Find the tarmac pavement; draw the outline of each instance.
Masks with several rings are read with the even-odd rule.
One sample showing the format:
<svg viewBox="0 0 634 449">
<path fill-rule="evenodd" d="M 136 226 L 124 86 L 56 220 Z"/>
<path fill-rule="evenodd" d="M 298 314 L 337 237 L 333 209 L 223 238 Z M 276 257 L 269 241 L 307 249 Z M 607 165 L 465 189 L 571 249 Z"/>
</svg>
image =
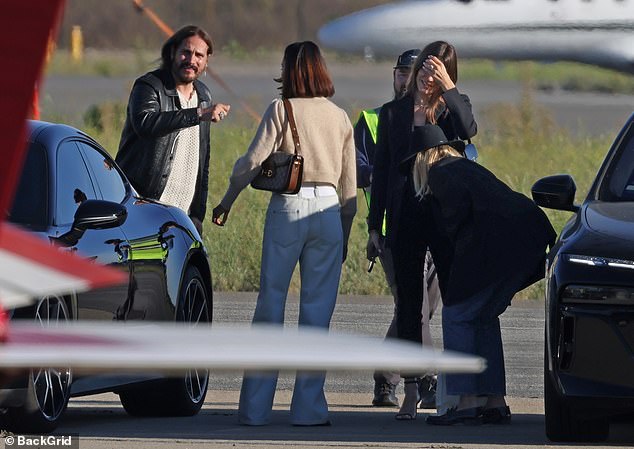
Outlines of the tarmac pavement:
<svg viewBox="0 0 634 449">
<path fill-rule="evenodd" d="M 517 301 L 503 314 L 501 319 L 507 369 L 508 401 L 513 413 L 512 423 L 508 425 L 441 427 L 426 425 L 424 417 L 435 410 L 422 410 L 416 421 L 404 422 L 393 419 L 397 409 L 372 407 L 372 372 L 328 372 L 326 387 L 332 427 L 294 427 L 289 424 L 289 408 L 292 392 L 293 374 L 283 372 L 279 380 L 271 425 L 258 427 L 238 425 L 237 410 L 241 372 L 213 372 L 210 377 L 210 386 L 204 406 L 198 416 L 183 418 L 140 418 L 127 416 L 116 395 L 109 393 L 72 399 L 56 435 L 79 435 L 79 448 L 85 449 L 120 448 L 124 449 L 247 448 L 267 449 L 272 448 L 322 449 L 343 448 L 405 448 L 464 449 L 560 447 L 570 448 L 634 447 L 634 427 L 629 422 L 612 425 L 610 438 L 605 445 L 549 444 L 545 437 L 542 393 L 543 303 L 535 301 Z M 392 299 L 387 297 L 341 296 L 335 310 L 332 327 L 335 331 L 380 336 L 385 333 L 392 311 Z M 244 323 L 250 320 L 255 305 L 256 293 L 215 293 L 214 321 Z M 292 327 L 297 320 L 297 297 L 289 297 L 286 320 Z M 432 331 L 439 344 L 439 317 L 434 317 Z"/>
<path fill-rule="evenodd" d="M 480 130 L 487 130 L 486 116 L 483 112 L 502 103 L 519 104 L 525 92 L 529 92 L 536 105 L 545 108 L 558 125 L 568 130 L 573 135 L 614 135 L 633 111 L 634 105 L 634 95 L 554 90 L 525 89 L 520 83 L 514 81 L 464 80 L 459 82 L 459 89 L 470 97 Z M 107 102 L 127 102 L 135 76 L 114 77 L 70 75 L 51 75 L 44 78 L 40 94 L 41 108 L 46 118 L 55 121 L 80 120 L 90 106 Z M 392 64 L 384 62 L 378 63 L 343 63 L 331 59 L 329 66 L 336 92 L 333 100 L 351 114 L 351 120 L 356 121 L 356 115 L 360 109 L 379 106 L 392 98 Z M 234 61 L 216 57 L 210 65 L 232 89 L 260 115 L 270 102 L 279 95 L 278 84 L 272 80 L 280 74 L 280 62 L 276 59 L 265 61 Z M 244 120 L 246 116 L 237 99 L 227 92 L 208 75 L 202 79 L 211 89 L 214 101 L 232 104 L 232 111 L 227 119 L 229 124 Z"/>
<path fill-rule="evenodd" d="M 271 425 L 258 427 L 242 426 L 237 423 L 237 391 L 209 390 L 206 404 L 199 415 L 189 418 L 131 418 L 126 415 L 113 393 L 75 400 L 69 408 L 63 424 L 56 433 L 80 435 L 80 449 L 114 448 L 223 448 L 448 448 L 533 447 L 547 444 L 543 432 L 543 413 L 541 399 L 510 399 L 510 405 L 514 411 L 513 424 L 501 426 L 457 427 L 439 427 L 426 425 L 423 418 L 432 410 L 425 410 L 415 421 L 406 422 L 394 420 L 395 408 L 379 408 L 370 406 L 367 393 L 328 393 L 332 427 L 294 427 L 288 424 L 288 409 L 292 392 L 286 390 L 277 393 Z"/>
</svg>

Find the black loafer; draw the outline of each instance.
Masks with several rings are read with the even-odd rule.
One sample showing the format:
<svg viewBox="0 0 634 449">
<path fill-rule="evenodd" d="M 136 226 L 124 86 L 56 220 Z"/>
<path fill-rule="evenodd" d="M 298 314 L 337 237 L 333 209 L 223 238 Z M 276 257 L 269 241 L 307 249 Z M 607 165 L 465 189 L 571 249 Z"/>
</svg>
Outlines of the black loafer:
<svg viewBox="0 0 634 449">
<path fill-rule="evenodd" d="M 479 425 L 483 423 L 483 409 L 478 407 L 459 410 L 455 408 L 449 409 L 444 415 L 431 415 L 426 418 L 426 423 L 432 425 L 440 425 L 444 426 L 459 425 Z"/>
<path fill-rule="evenodd" d="M 503 406 L 497 407 L 484 409 L 483 414 L 483 422 L 486 424 L 510 424 L 511 420 L 511 412 L 509 406 Z"/>
</svg>

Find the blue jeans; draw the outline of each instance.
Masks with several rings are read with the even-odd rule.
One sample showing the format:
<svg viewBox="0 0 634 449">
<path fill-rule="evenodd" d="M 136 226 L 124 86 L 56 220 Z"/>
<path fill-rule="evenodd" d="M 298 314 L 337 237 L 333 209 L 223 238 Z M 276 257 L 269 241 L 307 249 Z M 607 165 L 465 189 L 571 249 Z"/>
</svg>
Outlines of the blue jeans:
<svg viewBox="0 0 634 449">
<path fill-rule="evenodd" d="M 264 232 L 259 293 L 253 323 L 283 324 L 286 298 L 294 268 L 299 262 L 301 286 L 300 299 L 299 326 L 329 327 L 337 296 L 343 255 L 343 237 L 339 201 L 334 190 L 315 188 L 311 194 L 310 189 L 304 188 L 298 195 L 272 195 L 267 214 Z M 273 403 L 278 374 L 277 372 L 245 373 L 241 391 L 238 416 L 241 423 L 249 425 L 263 425 L 268 423 Z M 291 407 L 291 423 L 296 424 L 319 424 L 328 420 L 328 408 L 324 392 L 325 372 L 297 372 Z"/>
<path fill-rule="evenodd" d="M 506 395 L 506 388 L 504 358 L 499 317 L 510 304 L 513 297 L 521 284 L 516 278 L 499 282 L 481 291 L 470 298 L 458 304 L 443 307 L 442 322 L 444 349 L 482 357 L 486 360 L 487 367 L 484 372 L 477 374 L 446 374 L 447 393 L 451 395 Z"/>
</svg>

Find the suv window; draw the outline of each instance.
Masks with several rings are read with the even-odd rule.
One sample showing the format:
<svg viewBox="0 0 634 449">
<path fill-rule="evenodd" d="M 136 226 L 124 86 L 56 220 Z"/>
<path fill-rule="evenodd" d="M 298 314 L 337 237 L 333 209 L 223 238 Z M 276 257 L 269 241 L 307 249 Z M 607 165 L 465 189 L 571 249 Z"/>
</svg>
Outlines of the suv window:
<svg viewBox="0 0 634 449">
<path fill-rule="evenodd" d="M 116 166 L 110 157 L 91 145 L 84 142 L 76 142 L 82 150 L 86 158 L 87 163 L 91 167 L 96 186 L 100 191 L 104 200 L 120 203 L 123 201 L 126 195 L 126 186 Z"/>
<path fill-rule="evenodd" d="M 36 143 L 31 143 L 28 149 L 19 183 L 14 198 L 12 206 L 10 210 L 9 221 L 18 224 L 34 229 L 43 230 L 48 224 L 48 218 L 49 214 L 48 203 L 48 172 L 47 155 L 45 149 L 40 145 Z"/>
<path fill-rule="evenodd" d="M 74 141 L 66 141 L 59 146 L 57 151 L 56 192 L 55 225 L 67 225 L 73 222 L 76 209 L 82 202 L 88 199 L 97 199 L 94 188 L 91 181 L 88 170 L 77 146 Z"/>
</svg>

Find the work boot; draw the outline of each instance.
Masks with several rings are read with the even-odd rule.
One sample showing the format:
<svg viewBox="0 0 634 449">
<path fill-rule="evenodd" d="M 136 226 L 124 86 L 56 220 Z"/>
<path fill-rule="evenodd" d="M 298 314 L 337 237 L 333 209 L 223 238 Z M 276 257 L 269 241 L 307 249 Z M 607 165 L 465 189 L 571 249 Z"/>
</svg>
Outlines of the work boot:
<svg viewBox="0 0 634 449">
<path fill-rule="evenodd" d="M 399 403 L 398 399 L 395 393 L 397 386 L 389 383 L 375 384 L 374 391 L 374 397 L 372 403 L 373 406 L 382 407 L 398 407 Z"/>
<path fill-rule="evenodd" d="M 418 385 L 420 401 L 419 408 L 424 409 L 436 409 L 436 399 L 437 377 L 436 375 L 427 375 L 422 377 Z"/>
</svg>

